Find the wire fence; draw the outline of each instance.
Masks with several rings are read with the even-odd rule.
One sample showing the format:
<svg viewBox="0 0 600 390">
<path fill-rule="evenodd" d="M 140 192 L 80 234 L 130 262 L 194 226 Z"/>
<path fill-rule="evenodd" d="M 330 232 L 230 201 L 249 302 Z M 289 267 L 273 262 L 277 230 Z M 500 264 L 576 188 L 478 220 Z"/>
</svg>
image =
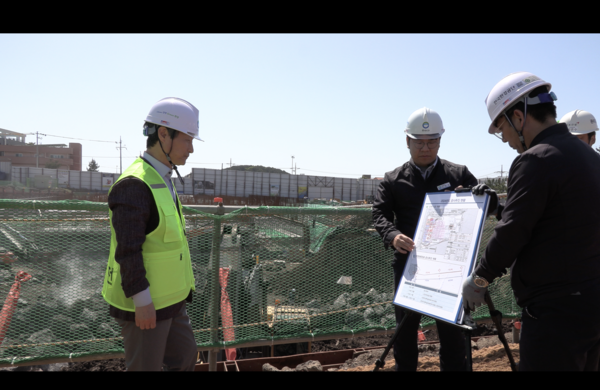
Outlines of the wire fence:
<svg viewBox="0 0 600 390">
<path fill-rule="evenodd" d="M 244 207 L 225 215 L 215 215 L 184 206 L 187 234 L 196 286 L 193 301 L 188 308 L 198 349 L 230 348 L 251 343 L 268 345 L 276 341 L 303 338 L 319 338 L 347 333 L 394 329 L 392 250 L 385 250 L 379 235 L 372 226 L 371 208 L 321 207 Z M 107 204 L 84 201 L 38 201 L 0 200 L 0 297 L 6 297 L 0 320 L 0 365 L 56 359 L 93 358 L 124 352 L 119 326 L 109 315 L 108 305 L 100 295 L 110 247 L 110 229 Z M 492 284 L 490 291 L 496 307 L 507 317 L 520 317 L 520 310 L 514 300 L 508 277 L 502 277 Z M 493 231 L 496 219 L 487 219 L 482 237 L 480 256 Z M 479 308 L 474 314 L 475 319 L 488 318 L 487 307 Z M 431 319 L 423 317 L 423 327 L 433 323 Z"/>
</svg>

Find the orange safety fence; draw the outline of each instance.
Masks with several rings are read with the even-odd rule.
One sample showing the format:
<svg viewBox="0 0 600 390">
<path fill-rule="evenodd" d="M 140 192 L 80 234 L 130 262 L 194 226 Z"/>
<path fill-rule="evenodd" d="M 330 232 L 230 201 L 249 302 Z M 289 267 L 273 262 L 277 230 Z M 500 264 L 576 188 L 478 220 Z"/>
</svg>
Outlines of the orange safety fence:
<svg viewBox="0 0 600 390">
<path fill-rule="evenodd" d="M 232 325 L 234 325 L 230 300 L 227 290 L 230 268 L 219 268 L 219 278 L 221 289 L 221 298 L 220 302 L 222 322 L 224 328 L 223 332 L 225 341 L 235 341 L 235 332 Z M 236 348 L 227 348 L 225 351 L 227 360 L 236 360 Z"/>
<path fill-rule="evenodd" d="M 28 280 L 32 278 L 32 276 L 20 270 L 15 277 L 15 281 L 12 286 L 6 299 L 4 305 L 0 314 L 0 345 L 1 345 L 8 330 L 13 315 L 16 309 L 20 293 L 21 283 Z"/>
</svg>

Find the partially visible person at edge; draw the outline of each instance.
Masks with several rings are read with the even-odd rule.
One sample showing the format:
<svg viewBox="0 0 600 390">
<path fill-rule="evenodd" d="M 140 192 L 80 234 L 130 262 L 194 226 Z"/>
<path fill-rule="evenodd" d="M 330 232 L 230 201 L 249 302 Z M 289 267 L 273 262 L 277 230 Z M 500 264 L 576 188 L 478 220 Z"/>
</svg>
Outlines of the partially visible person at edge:
<svg viewBox="0 0 600 390">
<path fill-rule="evenodd" d="M 165 98 L 156 103 L 147 115 L 143 132 L 147 139 L 147 150 L 120 177 L 110 190 L 108 199 L 111 230 L 110 254 L 102 292 L 103 297 L 110 305 L 110 314 L 121 327 L 124 340 L 126 366 L 128 371 L 159 371 L 165 363 L 168 370 L 193 371 L 196 362 L 197 349 L 189 317 L 186 310 L 186 302 L 191 302 L 194 281 L 181 204 L 171 178 L 174 169 L 181 181 L 176 165 L 184 165 L 193 149 L 193 138 L 200 140 L 198 133 L 199 113 L 196 107 L 183 99 L 175 98 Z"/>
<path fill-rule="evenodd" d="M 477 180 L 466 167 L 439 158 L 438 153 L 442 135 L 445 131 L 440 115 L 429 108 L 422 108 L 412 113 L 409 118 L 406 130 L 406 143 L 411 155 L 410 160 L 392 171 L 386 173 L 384 179 L 380 184 L 372 207 L 373 223 L 383 240 L 385 248 L 394 247 L 393 273 L 395 290 L 397 289 L 409 254 L 415 247 L 413 239 L 426 193 L 454 190 L 458 188 L 472 187 L 475 194 L 481 195 L 485 192 L 491 193 L 492 201 L 488 210 L 495 211 L 498 202 L 497 195 L 485 185 L 479 185 Z M 464 333 L 459 328 L 442 321 L 436 321 L 440 342 L 440 367 L 442 371 L 463 371 L 467 369 Z M 393 347 L 397 371 L 416 371 L 418 363 L 418 331 L 421 315 L 414 313 L 405 322 Z M 399 307 L 395 306 L 396 321 L 398 325 L 405 314 Z"/>
<path fill-rule="evenodd" d="M 598 129 L 598 125 L 594 116 L 589 112 L 581 110 L 575 110 L 566 114 L 560 119 L 559 123 L 565 123 L 572 134 L 591 147 L 593 146 L 596 140 L 595 133 Z"/>
<path fill-rule="evenodd" d="M 488 132 L 497 135 L 519 153 L 509 169 L 507 198 L 502 214 L 479 265 L 463 284 L 463 301 L 465 306 L 473 310 L 484 302 L 484 295 L 493 280 L 510 270 L 512 288 L 518 305 L 523 307 L 519 371 L 597 371 L 600 355 L 600 202 L 600 159 L 595 151 L 570 133 L 567 123 L 556 123 L 556 95 L 551 91 L 551 84 L 528 72 L 518 72 L 509 75 L 496 84 L 487 97 L 486 103 L 491 122 Z M 560 319 L 566 319 L 576 327 L 571 331 L 566 331 Z"/>
</svg>

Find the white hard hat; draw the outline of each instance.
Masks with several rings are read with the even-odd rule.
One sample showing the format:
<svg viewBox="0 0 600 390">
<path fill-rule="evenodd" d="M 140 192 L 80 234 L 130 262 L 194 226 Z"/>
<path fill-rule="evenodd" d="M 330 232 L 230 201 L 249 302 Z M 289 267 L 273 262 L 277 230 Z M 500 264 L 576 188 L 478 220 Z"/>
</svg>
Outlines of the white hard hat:
<svg viewBox="0 0 600 390">
<path fill-rule="evenodd" d="M 199 136 L 199 110 L 189 102 L 179 98 L 170 97 L 164 98 L 154 104 L 146 118 L 146 122 L 152 123 L 159 126 L 162 126 L 176 130 L 202 141 Z"/>
<path fill-rule="evenodd" d="M 440 137 L 445 132 L 441 118 L 437 112 L 426 107 L 424 107 L 412 113 L 409 118 L 407 124 L 407 128 L 404 130 L 407 136 L 413 139 L 435 139 Z"/>
<path fill-rule="evenodd" d="M 590 113 L 586 111 L 580 110 L 575 110 L 566 114 L 560 119 L 559 123 L 565 123 L 568 127 L 570 132 L 575 135 L 587 134 L 599 130 L 595 117 Z"/>
<path fill-rule="evenodd" d="M 520 101 L 524 101 L 527 94 L 537 87 L 547 86 L 548 93 L 551 88 L 551 84 L 528 72 L 516 72 L 508 75 L 495 85 L 487 97 L 485 101 L 490 118 L 492 122 L 488 130 L 489 134 L 497 133 L 498 131 L 494 124 L 497 118 L 506 110 Z M 554 94 L 552 99 L 545 97 L 528 97 L 527 105 L 550 102 L 557 99 Z"/>
</svg>

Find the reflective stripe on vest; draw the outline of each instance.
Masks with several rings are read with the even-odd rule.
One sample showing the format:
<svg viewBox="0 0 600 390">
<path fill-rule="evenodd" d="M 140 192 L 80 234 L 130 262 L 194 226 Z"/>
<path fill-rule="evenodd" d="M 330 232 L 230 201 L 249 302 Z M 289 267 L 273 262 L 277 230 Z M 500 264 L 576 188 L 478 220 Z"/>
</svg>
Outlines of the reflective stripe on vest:
<svg viewBox="0 0 600 390">
<path fill-rule="evenodd" d="M 185 221 L 180 203 L 178 213 L 170 190 L 156 170 L 142 159 L 138 158 L 119 178 L 115 183 L 126 177 L 137 177 L 147 184 L 155 200 L 160 220 L 156 229 L 146 236 L 145 241 L 142 245 L 142 255 L 146 272 L 146 277 L 150 285 L 150 292 L 155 309 L 160 309 L 182 301 L 188 297 L 190 289 L 195 290 L 189 249 L 185 233 Z M 102 293 L 105 300 L 113 306 L 126 311 L 135 311 L 135 307 L 131 298 L 127 298 L 122 288 L 120 266 L 115 260 L 116 237 L 112 221 L 112 211 L 109 210 L 111 233 L 110 253 L 107 266 Z"/>
</svg>

